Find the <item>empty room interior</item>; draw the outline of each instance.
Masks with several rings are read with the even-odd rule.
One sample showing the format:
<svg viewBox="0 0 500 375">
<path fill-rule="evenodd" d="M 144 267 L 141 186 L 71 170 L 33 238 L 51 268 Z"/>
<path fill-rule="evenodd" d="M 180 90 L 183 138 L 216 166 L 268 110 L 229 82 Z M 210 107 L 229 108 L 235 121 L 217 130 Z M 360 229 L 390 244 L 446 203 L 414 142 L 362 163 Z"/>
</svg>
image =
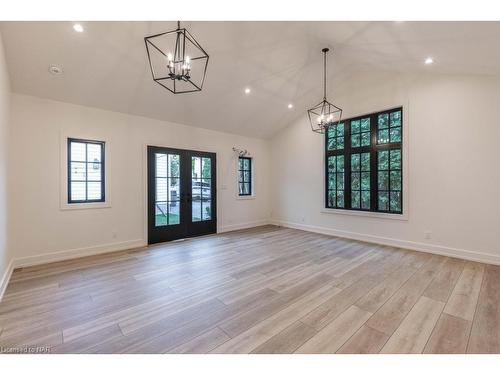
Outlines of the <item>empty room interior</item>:
<svg viewBox="0 0 500 375">
<path fill-rule="evenodd" d="M 163 21 L 0 21 L 0 345 L 2 353 L 205 354 L 333 354 L 500 353 L 500 207 L 499 130 L 500 76 L 500 22 L 378 21 L 196 21 L 187 19 Z"/>
</svg>

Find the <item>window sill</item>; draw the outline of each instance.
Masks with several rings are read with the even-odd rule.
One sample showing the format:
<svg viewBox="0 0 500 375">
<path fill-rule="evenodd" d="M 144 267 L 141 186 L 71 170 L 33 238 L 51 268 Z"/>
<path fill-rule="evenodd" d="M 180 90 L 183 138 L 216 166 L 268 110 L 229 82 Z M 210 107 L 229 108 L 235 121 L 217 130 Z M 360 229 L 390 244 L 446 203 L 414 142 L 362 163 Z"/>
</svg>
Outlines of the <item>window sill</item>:
<svg viewBox="0 0 500 375">
<path fill-rule="evenodd" d="M 357 211 L 352 210 L 336 209 L 323 208 L 321 211 L 322 214 L 337 214 L 355 216 L 372 218 L 392 220 L 403 221 L 408 221 L 409 219 L 407 213 L 401 214 L 395 214 L 375 212 Z"/>
<path fill-rule="evenodd" d="M 60 209 L 63 210 L 75 210 L 94 209 L 111 208 L 111 203 L 109 202 L 96 202 L 94 203 L 73 203 L 75 204 L 62 203 Z"/>
<path fill-rule="evenodd" d="M 256 196 L 254 195 L 251 195 L 247 196 L 237 196 L 236 199 L 239 200 L 249 200 L 256 199 Z"/>
</svg>

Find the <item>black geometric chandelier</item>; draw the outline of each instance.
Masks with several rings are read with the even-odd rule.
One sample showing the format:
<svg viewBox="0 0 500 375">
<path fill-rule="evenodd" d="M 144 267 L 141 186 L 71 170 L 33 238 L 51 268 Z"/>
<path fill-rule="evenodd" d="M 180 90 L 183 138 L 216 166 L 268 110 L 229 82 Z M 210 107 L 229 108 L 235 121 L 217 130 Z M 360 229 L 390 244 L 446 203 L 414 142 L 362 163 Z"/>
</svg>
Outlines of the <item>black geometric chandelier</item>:
<svg viewBox="0 0 500 375">
<path fill-rule="evenodd" d="M 154 81 L 175 94 L 182 93 L 201 91 L 204 83 L 208 62 L 209 56 L 191 34 L 184 28 L 180 28 L 180 22 L 178 22 L 176 30 L 145 37 L 145 42 L 149 64 L 151 69 L 152 76 Z"/>
<path fill-rule="evenodd" d="M 312 108 L 307 111 L 312 130 L 318 133 L 324 134 L 328 127 L 332 126 L 339 123 L 341 119 L 342 113 L 342 109 L 329 102 L 326 97 L 326 65 L 327 57 L 326 55 L 329 50 L 328 48 L 324 48 L 322 51 L 324 55 L 324 95 L 323 100 Z"/>
</svg>

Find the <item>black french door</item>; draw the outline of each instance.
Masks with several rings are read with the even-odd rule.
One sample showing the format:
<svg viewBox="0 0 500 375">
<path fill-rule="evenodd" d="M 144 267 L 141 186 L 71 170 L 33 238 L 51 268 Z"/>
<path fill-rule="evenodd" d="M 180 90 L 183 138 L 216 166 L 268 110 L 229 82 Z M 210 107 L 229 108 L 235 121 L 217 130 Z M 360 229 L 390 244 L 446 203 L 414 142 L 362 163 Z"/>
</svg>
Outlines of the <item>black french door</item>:
<svg viewBox="0 0 500 375">
<path fill-rule="evenodd" d="M 148 243 L 150 244 L 183 238 L 215 233 L 217 228 L 216 215 L 216 155 L 212 153 L 152 146 L 148 146 Z"/>
</svg>

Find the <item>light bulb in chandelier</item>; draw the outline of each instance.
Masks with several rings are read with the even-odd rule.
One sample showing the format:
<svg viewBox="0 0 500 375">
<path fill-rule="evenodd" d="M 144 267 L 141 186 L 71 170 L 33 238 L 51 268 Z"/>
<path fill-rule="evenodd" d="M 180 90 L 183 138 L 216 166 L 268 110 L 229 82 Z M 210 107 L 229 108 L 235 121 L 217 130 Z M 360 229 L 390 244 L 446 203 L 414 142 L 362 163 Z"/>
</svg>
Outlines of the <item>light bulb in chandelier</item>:
<svg viewBox="0 0 500 375">
<path fill-rule="evenodd" d="M 175 60 L 173 54 L 168 52 L 167 57 L 167 61 L 168 61 L 167 65 L 169 72 L 169 76 L 171 79 L 187 81 L 191 78 L 190 76 L 191 66 L 190 64 L 191 60 L 189 56 L 186 56 L 185 59 L 182 59 L 182 56 L 178 56 L 178 60 Z"/>
<path fill-rule="evenodd" d="M 321 114 L 317 119 L 317 124 L 323 127 L 326 127 L 334 123 L 334 115 L 330 113 L 326 116 L 325 114 Z"/>
</svg>

